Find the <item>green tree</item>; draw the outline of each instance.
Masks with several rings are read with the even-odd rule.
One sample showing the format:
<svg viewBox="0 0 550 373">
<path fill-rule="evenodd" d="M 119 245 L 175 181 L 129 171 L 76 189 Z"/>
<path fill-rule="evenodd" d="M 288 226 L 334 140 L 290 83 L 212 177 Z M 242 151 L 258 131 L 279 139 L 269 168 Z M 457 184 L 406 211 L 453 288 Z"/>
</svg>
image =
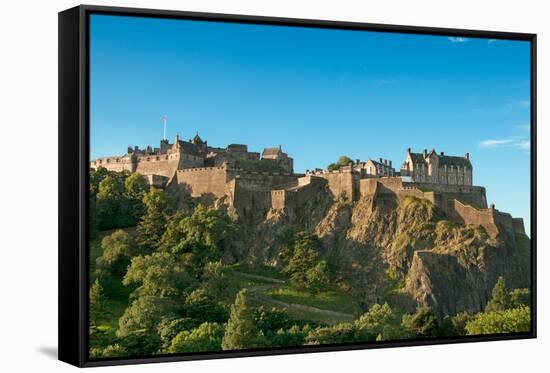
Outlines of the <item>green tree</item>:
<svg viewBox="0 0 550 373">
<path fill-rule="evenodd" d="M 162 347 L 162 342 L 157 331 L 157 327 L 163 318 L 177 318 L 176 304 L 173 299 L 153 296 L 141 296 L 133 300 L 130 306 L 126 308 L 119 320 L 119 324 L 116 335 L 119 339 L 122 346 L 131 354 L 144 355 L 156 353 Z"/>
<path fill-rule="evenodd" d="M 90 325 L 96 325 L 99 320 L 102 316 L 104 311 L 104 301 L 103 288 L 100 283 L 98 278 L 96 279 L 90 288 L 89 295 L 90 320 Z"/>
<path fill-rule="evenodd" d="M 466 335 L 494 334 L 505 333 L 512 333 L 529 332 L 531 328 L 530 307 L 526 306 L 521 306 L 517 308 L 500 311 L 494 311 L 479 313 L 470 321 L 465 325 Z"/>
<path fill-rule="evenodd" d="M 373 339 L 382 340 L 387 340 L 399 338 L 402 334 L 399 317 L 387 303 L 382 304 L 384 305 L 375 304 L 370 308 L 368 312 L 362 315 L 355 323 L 357 327 L 370 335 Z"/>
<path fill-rule="evenodd" d="M 438 333 L 438 327 L 437 320 L 433 313 L 429 307 L 418 307 L 416 313 L 409 315 L 407 314 L 402 317 L 402 326 L 406 334 L 411 338 L 421 338 L 436 337 Z"/>
<path fill-rule="evenodd" d="M 316 235 L 305 232 L 299 232 L 296 236 L 294 240 L 292 256 L 283 271 L 288 274 L 293 284 L 299 287 L 307 287 L 309 283 L 308 280 L 308 271 L 316 266 L 319 261 L 319 256 L 318 252 L 320 248 L 320 242 Z"/>
<path fill-rule="evenodd" d="M 328 265 L 325 260 L 320 260 L 311 268 L 307 270 L 306 275 L 306 285 L 309 290 L 313 293 L 317 293 L 323 290 L 325 290 L 330 283 L 330 279 Z"/>
<path fill-rule="evenodd" d="M 506 282 L 504 277 L 500 276 L 497 281 L 492 291 L 492 298 L 487 304 L 485 308 L 485 312 L 499 311 L 503 311 L 509 308 L 510 304 L 509 294 L 506 288 Z"/>
<path fill-rule="evenodd" d="M 530 306 L 531 301 L 530 296 L 530 292 L 528 288 L 523 288 L 519 289 L 513 289 L 509 294 L 510 308 L 517 308 L 523 305 L 524 306 Z"/>
<path fill-rule="evenodd" d="M 90 358 L 104 358 L 123 357 L 128 356 L 128 352 L 125 348 L 118 344 L 108 345 L 104 348 L 100 347 L 94 347 L 90 348 Z"/>
<path fill-rule="evenodd" d="M 306 336 L 305 341 L 307 345 L 339 344 L 346 343 L 350 343 L 370 340 L 369 335 L 358 329 L 354 323 L 341 323 L 328 327 L 319 327 L 310 331 Z"/>
<path fill-rule="evenodd" d="M 186 263 L 189 271 L 194 273 L 198 277 L 201 275 L 207 263 L 219 261 L 224 251 L 230 248 L 231 243 L 235 236 L 236 232 L 236 226 L 226 214 L 220 211 L 213 209 L 209 209 L 203 205 L 198 205 L 190 217 L 182 213 L 178 213 L 170 218 L 160 244 L 159 250 L 171 253 L 182 258 L 182 262 Z"/>
<path fill-rule="evenodd" d="M 127 178 L 137 178 L 126 171 L 119 172 L 109 171 L 102 167 L 95 170 L 90 171 L 90 208 L 91 228 L 92 238 L 96 235 L 99 230 L 103 230 L 133 226 L 136 224 L 136 220 L 132 202 L 125 187 Z"/>
<path fill-rule="evenodd" d="M 465 310 L 464 312 L 457 314 L 451 318 L 451 321 L 453 325 L 456 335 L 462 336 L 466 335 L 466 330 L 465 328 L 468 322 L 472 320 L 473 316 L 467 312 Z"/>
<path fill-rule="evenodd" d="M 219 261 L 214 262 L 210 262 L 205 265 L 201 280 L 202 280 L 202 286 L 206 291 L 206 292 L 219 301 L 230 303 L 233 299 L 234 295 L 239 290 L 234 281 L 230 281 L 224 270 L 224 265 Z"/>
<path fill-rule="evenodd" d="M 157 248 L 160 243 L 161 238 L 165 230 L 167 219 L 166 212 L 168 205 L 168 201 L 166 195 L 158 189 L 153 188 L 143 196 L 143 201 L 146 211 L 137 227 L 137 241 L 140 246 L 146 250 L 153 251 Z"/>
<path fill-rule="evenodd" d="M 141 174 L 137 173 L 133 173 L 125 179 L 124 184 L 125 191 L 129 198 L 138 200 L 142 200 L 144 196 L 149 190 L 149 185 L 147 181 Z"/>
<path fill-rule="evenodd" d="M 185 315 L 192 319 L 208 322 L 215 322 L 224 323 L 227 321 L 228 315 L 225 309 L 219 304 L 216 301 L 213 297 L 209 295 L 205 289 L 197 289 L 190 293 L 186 298 L 184 303 Z"/>
<path fill-rule="evenodd" d="M 303 345 L 305 341 L 305 337 L 309 331 L 309 329 L 304 330 L 298 326 L 291 320 L 286 312 L 273 307 L 270 309 L 261 306 L 255 309 L 254 314 L 254 322 L 257 327 L 266 338 L 267 347 L 286 347 Z"/>
<path fill-rule="evenodd" d="M 191 319 L 186 317 L 182 318 L 164 317 L 160 322 L 157 328 L 157 332 L 161 340 L 163 349 L 167 350 L 170 346 L 174 337 L 184 330 L 190 330 L 197 326 L 196 320 Z"/>
<path fill-rule="evenodd" d="M 206 322 L 191 331 L 182 331 L 173 339 L 168 351 L 172 353 L 185 353 L 194 352 L 217 351 L 222 350 L 222 339 L 224 336 L 224 330 L 223 326 L 217 323 L 212 323 Z"/>
<path fill-rule="evenodd" d="M 268 337 L 270 347 L 293 347 L 300 346 L 304 345 L 307 336 L 311 329 L 307 326 L 301 329 L 298 325 L 294 325 L 287 330 L 281 329 L 277 330 L 275 333 L 271 333 Z"/>
<path fill-rule="evenodd" d="M 265 346 L 267 342 L 264 335 L 256 326 L 254 320 L 254 311 L 248 303 L 246 289 L 243 289 L 237 294 L 235 302 L 231 307 L 230 317 L 227 323 L 221 346 L 223 350 L 237 350 L 242 349 L 257 348 Z"/>
<path fill-rule="evenodd" d="M 135 283 L 140 285 L 135 292 L 137 295 L 160 296 L 164 297 L 181 295 L 192 285 L 194 281 L 182 266 L 177 262 L 173 256 L 168 253 L 156 252 L 150 255 L 132 257 L 131 263 L 123 280 L 123 285 L 128 285 Z"/>
<path fill-rule="evenodd" d="M 120 213 L 121 207 L 124 201 L 124 190 L 121 178 L 115 176 L 115 175 L 110 174 L 106 176 L 99 182 L 98 189 L 96 196 L 96 205 L 99 223 L 99 228 L 102 230 L 109 229 L 115 227 L 120 227 Z"/>
<path fill-rule="evenodd" d="M 293 324 L 290 319 L 286 312 L 273 307 L 270 309 L 265 308 L 264 306 L 260 306 L 254 310 L 254 322 L 258 329 L 266 335 L 276 332 L 281 329 L 285 329 L 290 328 Z"/>
<path fill-rule="evenodd" d="M 103 251 L 102 255 L 96 259 L 98 269 L 109 271 L 110 274 L 119 277 L 123 276 L 126 271 L 132 257 L 137 254 L 137 247 L 133 238 L 126 232 L 122 230 L 118 230 L 104 237 L 101 242 L 101 246 Z"/>
<path fill-rule="evenodd" d="M 131 215 L 134 222 L 137 223 L 145 211 L 145 207 L 143 201 L 145 195 L 149 189 L 149 185 L 147 181 L 141 174 L 137 173 L 133 173 L 125 179 L 124 184 L 125 194 L 127 198 L 128 211 Z"/>
<path fill-rule="evenodd" d="M 93 170 L 90 171 L 90 178 L 89 182 L 90 194 L 94 196 L 98 193 L 99 187 L 100 182 L 107 176 L 112 173 L 103 167 L 98 167 L 97 169 Z"/>
<path fill-rule="evenodd" d="M 350 158 L 347 156 L 343 155 L 341 156 L 340 156 L 336 163 L 332 163 L 328 165 L 327 170 L 332 171 L 337 170 L 344 166 L 348 166 L 350 164 L 354 165 L 354 161 Z"/>
</svg>

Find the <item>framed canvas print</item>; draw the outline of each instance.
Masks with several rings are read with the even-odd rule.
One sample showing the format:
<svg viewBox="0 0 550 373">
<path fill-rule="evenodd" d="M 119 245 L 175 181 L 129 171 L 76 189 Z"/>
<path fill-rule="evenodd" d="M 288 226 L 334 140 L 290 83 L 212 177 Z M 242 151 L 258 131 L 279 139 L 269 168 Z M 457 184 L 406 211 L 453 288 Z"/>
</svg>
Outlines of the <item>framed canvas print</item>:
<svg viewBox="0 0 550 373">
<path fill-rule="evenodd" d="M 77 366 L 90 366 L 531 338 L 536 337 L 536 35 L 528 34 L 89 6 L 81 6 L 59 13 L 59 358 Z"/>
</svg>

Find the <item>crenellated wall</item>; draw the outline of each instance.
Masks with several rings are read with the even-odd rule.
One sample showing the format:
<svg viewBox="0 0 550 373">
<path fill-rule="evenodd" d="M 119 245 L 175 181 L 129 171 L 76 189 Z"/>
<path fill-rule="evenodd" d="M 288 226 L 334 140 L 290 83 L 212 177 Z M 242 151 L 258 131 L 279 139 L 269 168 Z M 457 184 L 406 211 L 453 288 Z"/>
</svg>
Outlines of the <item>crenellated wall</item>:
<svg viewBox="0 0 550 373">
<path fill-rule="evenodd" d="M 135 172 L 135 163 L 130 156 L 124 156 L 122 157 L 105 157 L 90 161 L 90 169 L 96 169 L 102 167 L 108 170 L 117 172 L 126 171 Z"/>
<path fill-rule="evenodd" d="M 308 175 L 298 179 L 298 185 L 294 187 L 287 189 L 272 190 L 270 193 L 271 203 L 271 208 L 274 209 L 297 208 L 301 206 L 313 198 L 323 188 L 327 186 L 327 181 L 325 178 Z"/>
<path fill-rule="evenodd" d="M 299 175 L 294 175 L 289 173 L 273 172 L 265 172 L 247 171 L 240 169 L 227 168 L 227 175 L 228 179 L 238 179 L 238 183 L 240 187 L 250 190 L 267 191 L 274 189 L 279 189 L 288 188 L 297 185 Z"/>
<path fill-rule="evenodd" d="M 514 219 L 511 215 L 492 208 L 487 208 L 485 193 L 485 188 L 481 187 L 460 185 L 440 185 L 429 183 L 420 183 L 402 182 L 401 177 L 382 177 L 382 178 L 360 179 L 359 184 L 360 197 L 390 195 L 400 198 L 409 196 L 429 201 L 443 210 L 449 218 L 463 224 L 482 225 L 489 235 L 495 237 L 500 233 L 504 233 L 513 238 L 516 233 L 524 233 L 523 219 Z"/>
<path fill-rule="evenodd" d="M 403 182 L 403 187 L 414 187 L 424 191 L 434 191 L 440 193 L 442 196 L 442 208 L 446 209 L 447 208 L 446 204 L 451 203 L 455 199 L 478 208 L 485 209 L 488 207 L 486 199 L 486 191 L 484 187 L 467 185 L 433 184 L 435 183 L 417 183 Z"/>
<path fill-rule="evenodd" d="M 464 204 L 457 200 L 454 200 L 454 209 L 455 219 L 464 224 L 481 225 L 491 237 L 495 237 L 500 233 L 502 233 L 513 239 L 516 233 L 526 234 L 525 233 L 522 219 L 514 219 L 510 214 L 496 210 L 492 207 L 487 209 L 477 209 L 471 206 Z"/>
<path fill-rule="evenodd" d="M 354 172 L 350 169 L 344 170 L 312 172 L 309 175 L 325 179 L 327 181 L 328 187 L 335 199 L 342 197 L 344 197 L 349 200 L 357 200 L 360 192 L 360 175 Z"/>
<path fill-rule="evenodd" d="M 160 175 L 166 177 L 172 177 L 177 169 L 179 162 L 179 158 L 175 156 L 163 155 L 153 155 L 145 157 L 139 157 L 136 161 L 136 167 L 135 171 L 143 175 Z"/>
<path fill-rule="evenodd" d="M 177 170 L 174 178 L 173 183 L 187 191 L 193 197 L 199 197 L 205 195 L 211 195 L 217 198 L 221 198 L 227 194 L 228 190 L 227 182 L 229 181 L 227 175 L 226 169 L 223 167 L 204 167 L 200 168 L 196 168 L 180 170 Z"/>
</svg>

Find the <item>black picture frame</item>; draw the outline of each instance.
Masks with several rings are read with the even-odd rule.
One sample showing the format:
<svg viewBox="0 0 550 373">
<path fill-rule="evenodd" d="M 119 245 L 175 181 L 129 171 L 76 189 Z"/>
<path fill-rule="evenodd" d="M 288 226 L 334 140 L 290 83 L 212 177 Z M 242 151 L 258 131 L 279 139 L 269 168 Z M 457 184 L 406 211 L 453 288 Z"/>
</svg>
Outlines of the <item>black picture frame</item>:
<svg viewBox="0 0 550 373">
<path fill-rule="evenodd" d="M 58 249 L 59 275 L 59 360 L 81 367 L 239 357 L 396 347 L 536 338 L 536 314 L 537 294 L 536 274 L 537 220 L 536 207 L 537 169 L 536 116 L 537 112 L 536 87 L 536 34 L 376 24 L 350 22 L 253 16 L 114 7 L 81 5 L 59 13 L 59 164 L 59 245 Z M 188 354 L 160 355 L 152 357 L 120 358 L 93 360 L 88 359 L 88 238 L 89 120 L 89 65 L 88 56 L 89 38 L 88 17 L 92 14 L 99 14 L 213 21 L 338 29 L 378 31 L 397 33 L 420 34 L 516 40 L 528 41 L 531 46 L 531 164 L 531 241 L 532 327 L 530 333 L 473 336 L 431 339 L 329 345 L 275 349 L 261 349 Z"/>
</svg>

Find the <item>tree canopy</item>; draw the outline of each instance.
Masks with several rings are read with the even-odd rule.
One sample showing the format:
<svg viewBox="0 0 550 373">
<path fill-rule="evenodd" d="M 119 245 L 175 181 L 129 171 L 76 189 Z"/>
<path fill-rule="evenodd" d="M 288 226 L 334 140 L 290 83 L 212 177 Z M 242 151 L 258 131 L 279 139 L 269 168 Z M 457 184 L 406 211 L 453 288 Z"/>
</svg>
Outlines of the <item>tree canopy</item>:
<svg viewBox="0 0 550 373">
<path fill-rule="evenodd" d="M 221 346 L 223 350 L 228 350 L 245 349 L 263 347 L 267 344 L 265 337 L 255 324 L 254 315 L 254 310 L 249 304 L 247 298 L 247 292 L 244 288 L 237 295 L 234 303 L 231 307 L 230 317 L 227 323 Z"/>
<path fill-rule="evenodd" d="M 340 156 L 336 163 L 332 163 L 327 166 L 327 170 L 332 171 L 337 170 L 344 166 L 349 166 L 347 165 L 356 163 L 350 158 L 347 156 L 343 155 L 341 156 Z"/>
</svg>

